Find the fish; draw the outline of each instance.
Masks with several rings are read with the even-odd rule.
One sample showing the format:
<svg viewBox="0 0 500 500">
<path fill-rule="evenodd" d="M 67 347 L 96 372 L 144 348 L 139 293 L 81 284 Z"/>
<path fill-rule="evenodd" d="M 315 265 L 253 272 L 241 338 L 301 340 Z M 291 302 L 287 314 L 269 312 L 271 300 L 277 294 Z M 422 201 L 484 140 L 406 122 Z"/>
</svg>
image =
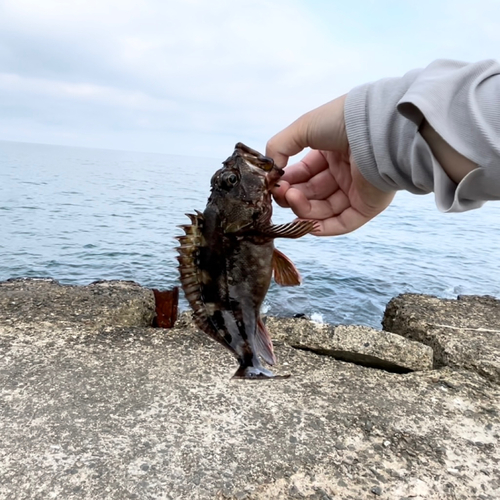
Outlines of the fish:
<svg viewBox="0 0 500 500">
<path fill-rule="evenodd" d="M 260 358 L 269 365 L 274 365 L 276 361 L 271 337 L 260 315 L 261 306 L 269 288 L 272 276 L 279 285 L 292 286 L 301 284 L 301 277 L 293 262 L 274 246 L 274 238 L 298 238 L 314 231 L 316 222 L 306 220 L 300 220 L 273 226 L 271 189 L 276 185 L 283 174 L 283 169 L 277 167 L 273 160 L 241 143 L 237 143 L 233 153 L 214 174 L 211 180 L 211 190 L 205 210 L 186 215 L 192 223 L 179 226 L 185 233 L 177 238 L 180 244 L 177 248 L 181 286 L 193 312 L 193 317 L 197 327 L 232 352 L 239 364 L 233 379 L 266 379 L 289 377 L 276 375 L 262 365 Z"/>
</svg>

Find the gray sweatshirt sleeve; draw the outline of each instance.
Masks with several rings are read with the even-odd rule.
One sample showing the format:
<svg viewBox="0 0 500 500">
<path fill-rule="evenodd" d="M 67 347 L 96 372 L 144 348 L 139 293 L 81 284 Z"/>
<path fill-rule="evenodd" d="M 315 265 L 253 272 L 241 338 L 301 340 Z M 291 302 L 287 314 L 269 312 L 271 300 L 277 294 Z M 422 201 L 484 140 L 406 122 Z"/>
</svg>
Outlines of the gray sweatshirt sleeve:
<svg viewBox="0 0 500 500">
<path fill-rule="evenodd" d="M 354 89 L 348 94 L 345 105 L 345 115 L 347 134 L 353 156 L 363 176 L 373 185 L 384 191 L 404 189 L 416 194 L 435 193 L 436 204 L 442 212 L 459 212 L 480 207 L 486 200 L 500 200 L 500 66 L 496 61 L 488 60 L 472 64 L 447 60 L 437 60 L 422 70 L 414 70 L 399 78 L 391 78 L 363 85 Z M 457 185 L 447 175 L 433 155 L 429 147 L 419 132 L 419 127 L 425 119 L 449 145 L 478 166 Z"/>
</svg>

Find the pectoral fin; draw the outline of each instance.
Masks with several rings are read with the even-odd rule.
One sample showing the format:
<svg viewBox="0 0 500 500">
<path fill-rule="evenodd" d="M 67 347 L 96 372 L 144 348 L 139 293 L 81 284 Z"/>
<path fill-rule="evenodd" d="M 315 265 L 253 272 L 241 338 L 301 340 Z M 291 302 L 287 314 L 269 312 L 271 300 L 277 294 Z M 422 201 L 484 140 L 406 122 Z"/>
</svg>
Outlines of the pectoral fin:
<svg viewBox="0 0 500 500">
<path fill-rule="evenodd" d="M 276 283 L 282 286 L 296 286 L 301 284 L 301 277 L 297 269 L 291 260 L 279 250 L 274 249 L 272 260 L 273 274 Z"/>
<path fill-rule="evenodd" d="M 262 235 L 273 238 L 299 238 L 309 233 L 314 230 L 316 223 L 315 221 L 303 220 L 298 220 L 290 223 L 278 225 L 271 225 L 264 227 L 259 227 L 258 230 Z"/>
</svg>

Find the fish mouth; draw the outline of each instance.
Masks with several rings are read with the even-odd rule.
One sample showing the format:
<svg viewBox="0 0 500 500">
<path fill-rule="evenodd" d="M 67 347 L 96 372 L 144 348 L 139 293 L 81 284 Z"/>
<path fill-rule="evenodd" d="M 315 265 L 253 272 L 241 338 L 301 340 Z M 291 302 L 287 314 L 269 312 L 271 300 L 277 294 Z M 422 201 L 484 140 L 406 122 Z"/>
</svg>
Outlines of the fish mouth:
<svg viewBox="0 0 500 500">
<path fill-rule="evenodd" d="M 270 172 L 275 168 L 275 164 L 273 159 L 264 155 L 240 142 L 235 145 L 233 156 L 243 158 L 249 166 L 258 168 L 266 172 Z"/>
<path fill-rule="evenodd" d="M 272 188 L 284 173 L 283 169 L 277 167 L 273 159 L 264 155 L 240 142 L 235 145 L 235 149 L 233 154 L 233 158 L 241 157 L 249 167 L 257 169 L 266 173 L 266 183 L 268 188 Z"/>
</svg>

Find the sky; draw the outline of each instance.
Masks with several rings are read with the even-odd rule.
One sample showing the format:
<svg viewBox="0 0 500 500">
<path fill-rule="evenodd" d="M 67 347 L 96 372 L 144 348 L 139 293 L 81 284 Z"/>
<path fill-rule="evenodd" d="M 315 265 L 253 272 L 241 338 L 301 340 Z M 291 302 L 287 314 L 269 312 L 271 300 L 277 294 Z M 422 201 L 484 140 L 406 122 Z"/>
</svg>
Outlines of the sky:
<svg viewBox="0 0 500 500">
<path fill-rule="evenodd" d="M 443 57 L 468 61 L 500 57 L 500 0 L 421 0 L 417 2 L 402 0 L 89 0 L 0 0 L 0 140 L 16 141 L 221 158 L 228 156 L 238 140 L 264 152 L 266 140 L 304 113 L 344 93 L 360 83 L 399 75 Z"/>
</svg>

